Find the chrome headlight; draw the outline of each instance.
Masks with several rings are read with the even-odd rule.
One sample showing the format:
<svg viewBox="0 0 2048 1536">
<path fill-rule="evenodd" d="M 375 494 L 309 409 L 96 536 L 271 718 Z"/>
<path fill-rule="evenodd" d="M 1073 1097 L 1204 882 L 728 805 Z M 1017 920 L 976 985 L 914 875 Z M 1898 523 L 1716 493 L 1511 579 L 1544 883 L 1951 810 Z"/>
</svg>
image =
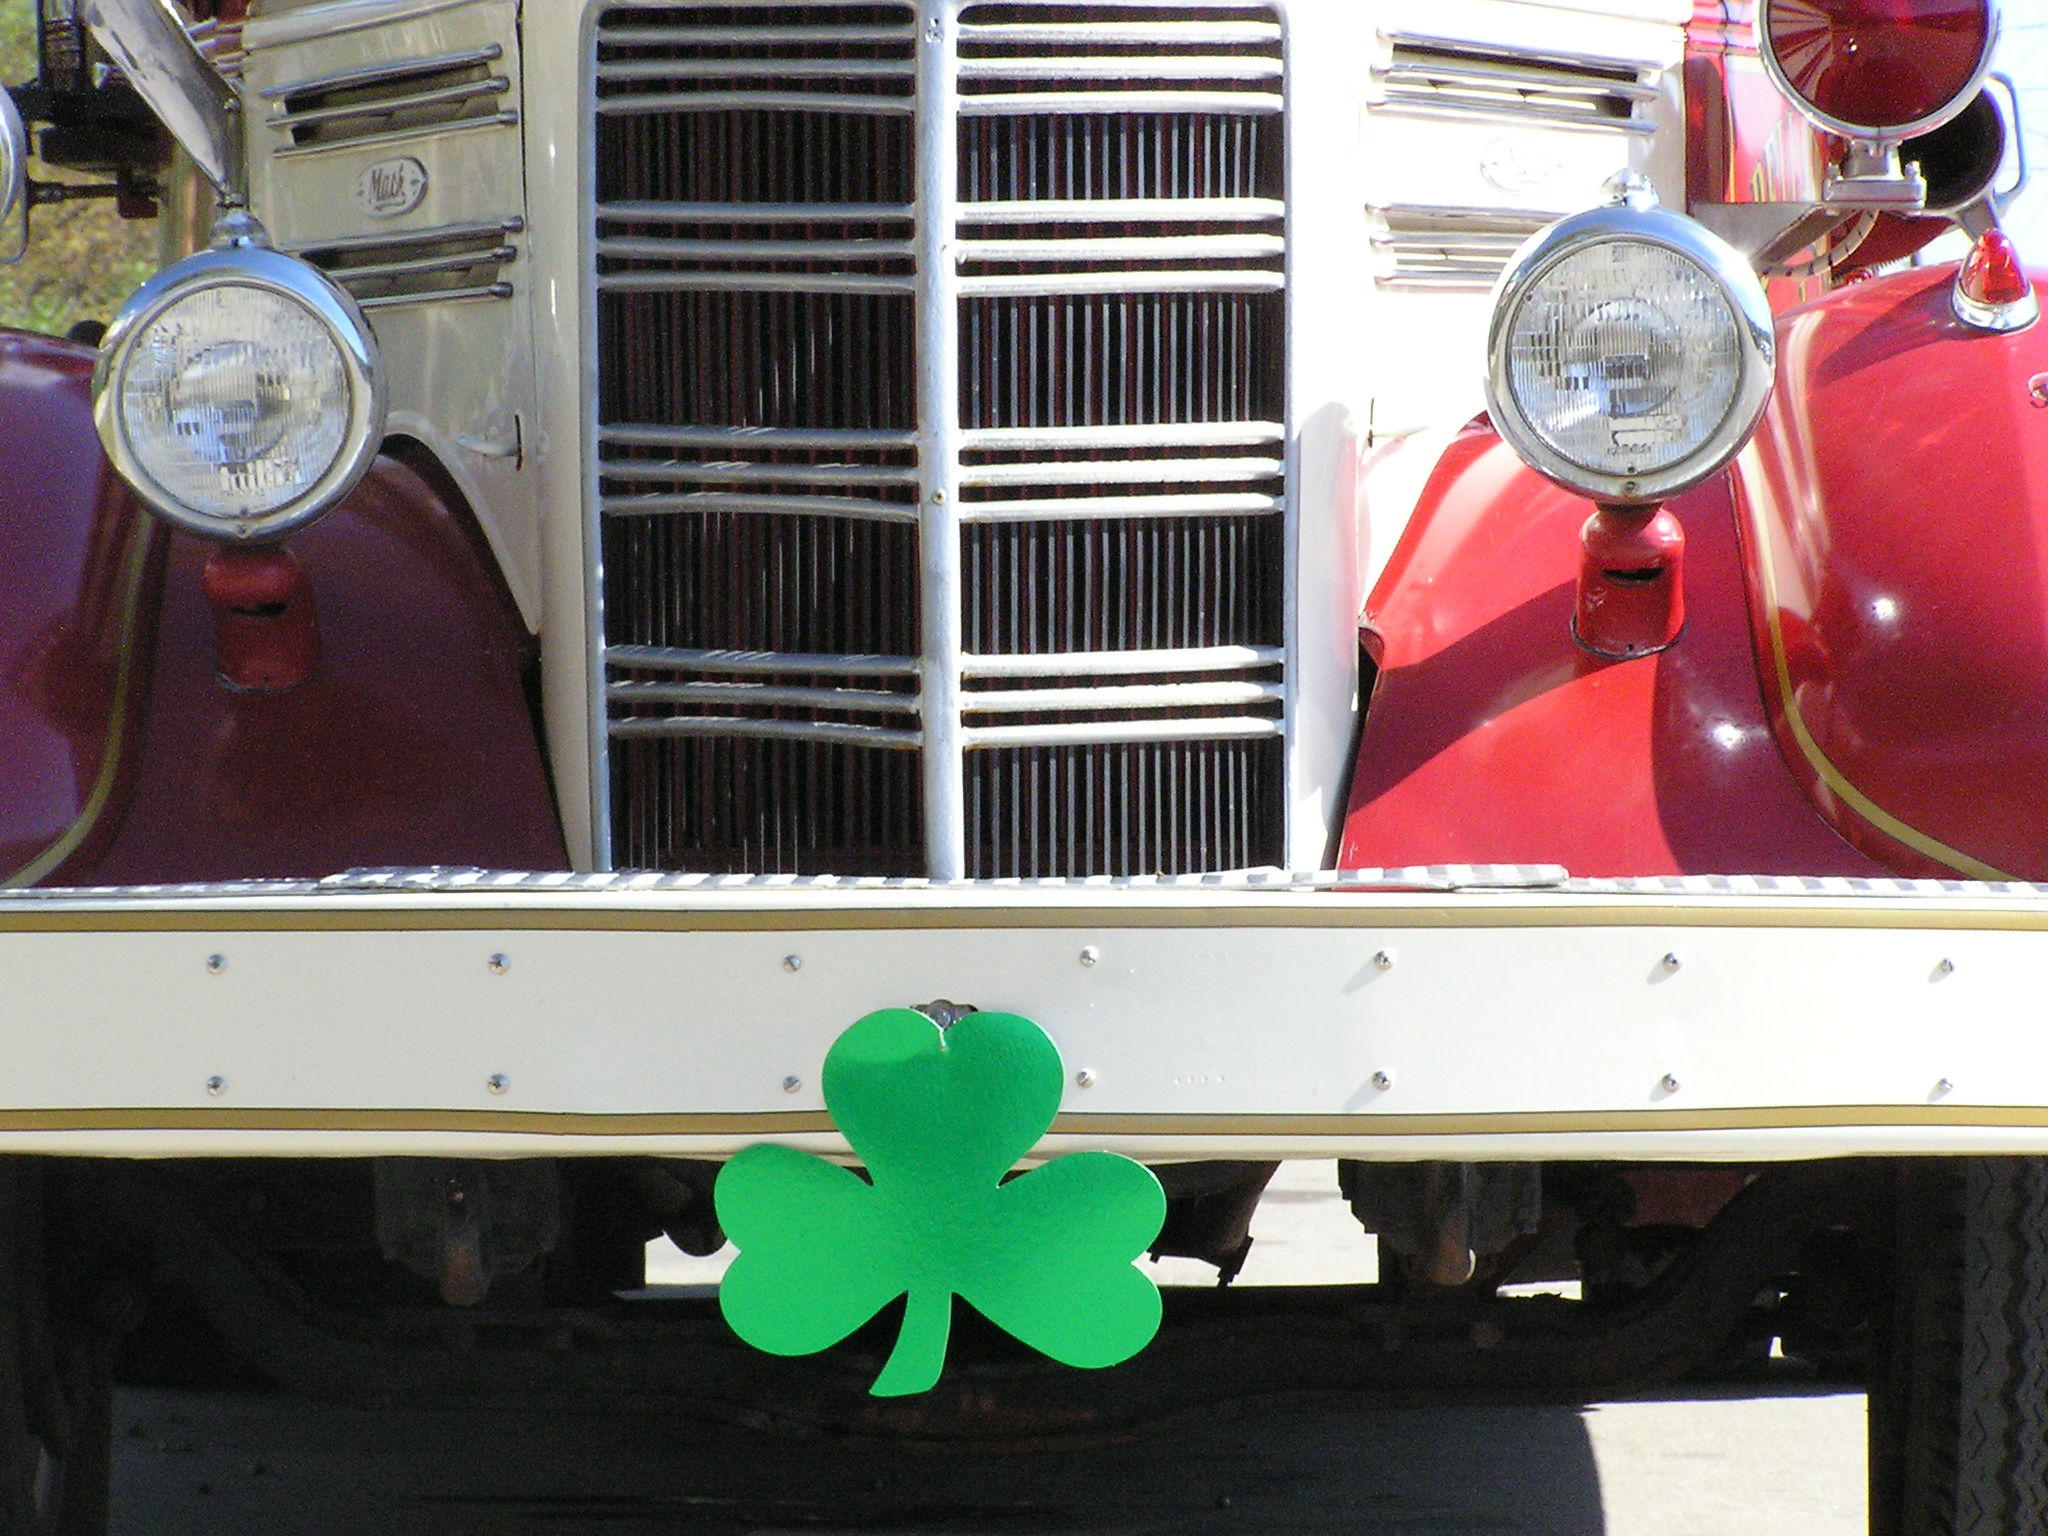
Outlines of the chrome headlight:
<svg viewBox="0 0 2048 1536">
<path fill-rule="evenodd" d="M 215 539 L 274 538 L 312 521 L 355 486 L 381 446 L 385 393 L 373 336 L 353 299 L 308 264 L 259 244 L 236 242 L 191 256 L 151 278 L 121 307 L 104 340 L 94 379 L 95 416 L 100 437 L 116 468 L 154 510 L 190 531 Z"/>
<path fill-rule="evenodd" d="M 1562 220 L 1536 235 L 1513 258 L 1496 288 L 1489 337 L 1488 403 L 1496 428 L 1525 461 L 1552 480 L 1601 502 L 1628 504 L 1660 500 L 1703 480 L 1729 461 L 1748 439 L 1768 399 L 1775 373 L 1772 316 L 1760 282 L 1734 249 L 1690 219 L 1658 208 L 1639 180 L 1615 204 Z"/>
</svg>

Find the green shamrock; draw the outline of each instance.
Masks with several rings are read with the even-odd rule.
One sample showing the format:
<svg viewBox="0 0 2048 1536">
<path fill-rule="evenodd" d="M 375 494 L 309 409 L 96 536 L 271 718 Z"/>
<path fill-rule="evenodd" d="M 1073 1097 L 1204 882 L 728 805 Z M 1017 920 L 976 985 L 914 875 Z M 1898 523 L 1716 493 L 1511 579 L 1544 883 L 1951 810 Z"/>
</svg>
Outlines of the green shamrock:
<svg viewBox="0 0 2048 1536">
<path fill-rule="evenodd" d="M 865 1016 L 839 1036 L 825 1059 L 821 1086 L 832 1118 L 864 1163 L 872 1182 L 812 1155 L 774 1144 L 749 1147 L 723 1167 L 714 1190 L 719 1221 L 740 1251 L 720 1287 L 721 1309 L 732 1330 L 756 1348 L 779 1355 L 810 1354 L 837 1343 L 906 1291 L 909 1297 L 897 1342 L 871 1393 L 885 1397 L 921 1393 L 936 1385 L 944 1361 L 955 1293 L 1019 1340 L 1068 1365 L 1101 1368 L 1127 1359 L 1152 1340 L 1162 1315 L 1159 1292 L 1133 1262 L 1156 1239 L 1167 1210 L 1159 1182 L 1145 1166 L 1112 1153 L 1086 1152 L 1060 1157 L 1014 1179 L 1004 1179 L 1050 1126 L 1063 1096 L 1064 1071 L 1054 1042 L 1031 1020 L 1002 1013 L 973 1013 L 944 1031 L 918 1011 L 891 1008 Z"/>
</svg>

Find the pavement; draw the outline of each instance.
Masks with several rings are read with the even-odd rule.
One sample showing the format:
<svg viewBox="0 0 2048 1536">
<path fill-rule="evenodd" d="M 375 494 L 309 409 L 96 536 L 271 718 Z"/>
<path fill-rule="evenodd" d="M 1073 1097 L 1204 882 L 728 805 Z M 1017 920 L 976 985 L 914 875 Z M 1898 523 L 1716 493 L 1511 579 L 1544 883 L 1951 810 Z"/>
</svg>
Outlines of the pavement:
<svg viewBox="0 0 2048 1536">
<path fill-rule="evenodd" d="M 121 1392 L 116 1404 L 115 1531 L 120 1536 L 909 1536 L 1268 1533 L 1355 1536 L 1855 1536 L 1864 1530 L 1864 1401 L 1858 1393 L 1793 1391 L 1625 1401 L 1589 1407 L 1286 1411 L 1213 1422 L 1169 1437 L 1080 1452 L 967 1456 L 884 1454 L 671 1419 L 531 1413 L 360 1412 L 259 1393 Z M 1336 1194 L 1334 1164 L 1286 1164 L 1254 1222 L 1255 1246 L 1238 1284 L 1340 1283 L 1370 1280 L 1376 1255 Z M 692 1259 L 661 1243 L 650 1250 L 650 1284 L 696 1287 L 714 1282 L 726 1259 Z M 1213 1283 L 1213 1272 L 1188 1260 L 1157 1265 L 1160 1283 Z"/>
</svg>

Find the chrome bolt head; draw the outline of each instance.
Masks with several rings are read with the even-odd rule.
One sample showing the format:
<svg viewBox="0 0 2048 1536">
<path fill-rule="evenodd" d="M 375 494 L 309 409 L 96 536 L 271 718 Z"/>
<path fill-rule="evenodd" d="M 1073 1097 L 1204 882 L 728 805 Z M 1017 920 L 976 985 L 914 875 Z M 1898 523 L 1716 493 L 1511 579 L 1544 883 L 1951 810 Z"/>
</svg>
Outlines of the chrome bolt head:
<svg viewBox="0 0 2048 1536">
<path fill-rule="evenodd" d="M 1660 1080 L 1660 1087 L 1666 1094 L 1674 1094 L 1679 1091 L 1681 1085 L 1679 1079 L 1673 1074 L 1667 1073 Z"/>
<path fill-rule="evenodd" d="M 1372 961 L 1375 968 L 1383 972 L 1390 971 L 1395 965 L 1395 955 L 1391 950 L 1381 949 L 1374 954 Z"/>
<path fill-rule="evenodd" d="M 1093 1087 L 1097 1080 L 1096 1074 L 1092 1069 L 1082 1068 L 1075 1073 L 1075 1081 L 1077 1086 L 1084 1089 Z"/>
<path fill-rule="evenodd" d="M 224 1094 L 227 1087 L 225 1077 L 218 1075 L 213 1075 L 206 1080 L 205 1087 L 209 1096 L 218 1097 Z"/>
<path fill-rule="evenodd" d="M 801 970 L 803 963 L 801 956 L 796 954 L 789 954 L 784 957 L 782 964 L 786 972 L 794 973 Z"/>
<path fill-rule="evenodd" d="M 487 1078 L 486 1087 L 494 1095 L 503 1095 L 509 1090 L 509 1079 L 504 1073 L 494 1073 Z"/>
<path fill-rule="evenodd" d="M 1953 1091 L 1954 1085 L 1948 1077 L 1942 1077 L 1936 1082 L 1934 1090 L 1936 1095 L 1944 1096 Z"/>
<path fill-rule="evenodd" d="M 782 1080 L 782 1088 L 785 1093 L 793 1094 L 799 1092 L 802 1087 L 802 1080 L 800 1076 L 793 1074 L 785 1076 Z"/>
<path fill-rule="evenodd" d="M 1394 1083 L 1394 1078 L 1392 1073 L 1384 1068 L 1373 1072 L 1370 1080 L 1371 1084 L 1375 1089 L 1383 1092 L 1391 1089 Z"/>
<path fill-rule="evenodd" d="M 1680 970 L 1683 962 L 1680 956 L 1675 951 L 1665 953 L 1660 963 L 1667 973 L 1674 973 Z"/>
<path fill-rule="evenodd" d="M 218 953 L 209 954 L 205 963 L 207 971 L 211 974 L 216 975 L 223 973 L 227 967 L 227 960 L 224 954 Z"/>
<path fill-rule="evenodd" d="M 1083 947 L 1079 954 L 1079 963 L 1084 967 L 1092 967 L 1098 964 L 1101 956 L 1099 948 L 1092 945 Z"/>
<path fill-rule="evenodd" d="M 497 952 L 490 955 L 487 962 L 489 970 L 494 974 L 503 974 L 508 971 L 511 963 L 508 955 L 502 952 Z"/>
<path fill-rule="evenodd" d="M 1945 976 L 1951 974 L 1955 971 L 1955 964 L 1951 958 L 1943 957 L 1938 963 L 1936 967 L 1937 974 Z"/>
</svg>

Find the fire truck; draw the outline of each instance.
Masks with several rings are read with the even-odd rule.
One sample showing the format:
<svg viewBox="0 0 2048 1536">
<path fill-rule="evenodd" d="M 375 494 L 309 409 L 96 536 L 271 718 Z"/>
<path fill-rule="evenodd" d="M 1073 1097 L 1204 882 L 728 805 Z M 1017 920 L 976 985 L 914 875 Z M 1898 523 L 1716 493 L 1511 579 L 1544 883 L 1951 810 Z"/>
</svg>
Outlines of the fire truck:
<svg viewBox="0 0 2048 1536">
<path fill-rule="evenodd" d="M 104 1529 L 111 1385 L 138 1353 L 198 1337 L 280 1385 L 342 1402 L 573 1399 L 941 1446 L 1124 1434 L 1206 1405 L 1288 1397 L 1580 1399 L 1735 1370 L 1773 1350 L 1869 1388 L 1872 1525 L 1885 1536 L 2033 1531 L 2048 1496 L 2048 472 L 2048 327 L 1999 213 L 2026 172 L 1993 0 L 227 0 L 39 0 L 37 73 L 0 98 L 0 199 L 26 223 L 52 198 L 101 195 L 161 225 L 166 260 L 103 331 L 0 339 L 0 1533 Z M 1329 1159 L 1381 1266 L 1355 1287 L 1151 1290 L 1141 1251 L 1239 1268 L 1262 1190 L 1285 1159 Z M 722 1301 L 644 1289 L 649 1239 L 704 1253 L 741 1249 Z M 1092 1285 L 1146 1326 L 1109 1349 Z M 1960 228 L 1960 261 L 1914 258 Z"/>
</svg>

